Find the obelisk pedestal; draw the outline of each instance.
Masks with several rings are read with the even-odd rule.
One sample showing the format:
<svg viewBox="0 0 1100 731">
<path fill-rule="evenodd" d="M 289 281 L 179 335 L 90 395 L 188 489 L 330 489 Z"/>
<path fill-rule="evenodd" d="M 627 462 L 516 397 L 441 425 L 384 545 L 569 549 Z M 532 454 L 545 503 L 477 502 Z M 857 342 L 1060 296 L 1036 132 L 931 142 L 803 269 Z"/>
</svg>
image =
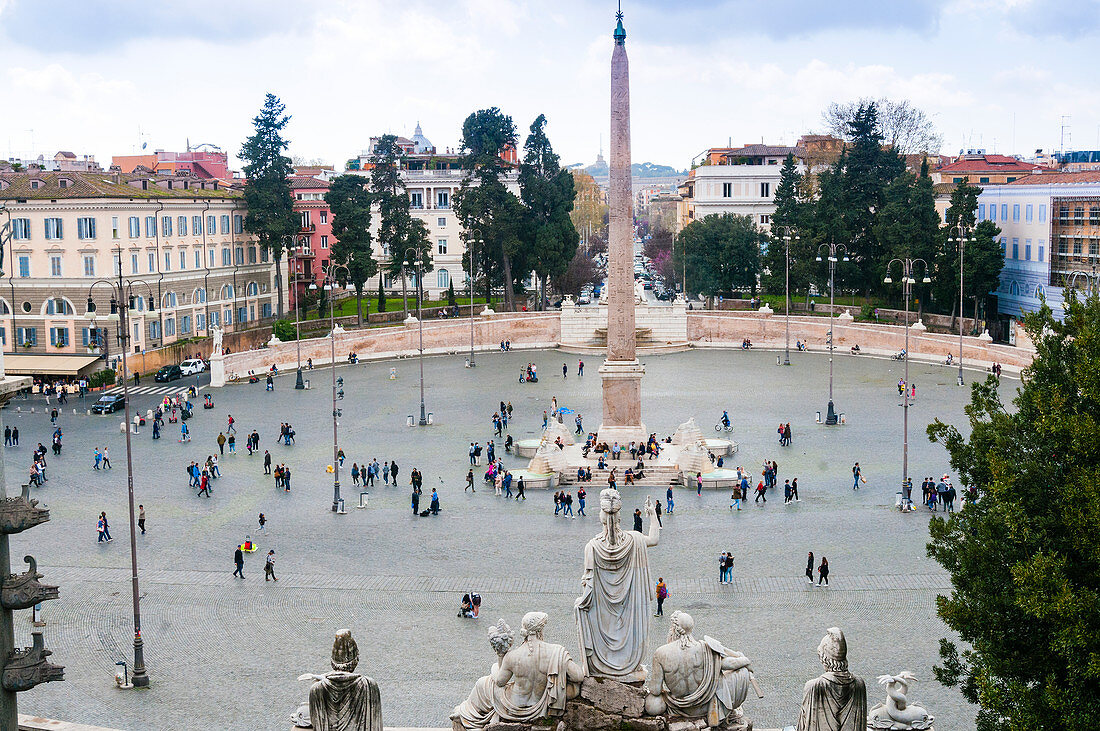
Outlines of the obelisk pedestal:
<svg viewBox="0 0 1100 731">
<path fill-rule="evenodd" d="M 641 420 L 641 379 L 645 369 L 636 358 L 635 302 L 633 268 L 633 217 L 631 177 L 629 72 L 625 43 L 626 34 L 620 11 L 614 35 L 614 47 L 611 68 L 611 124 L 609 198 L 608 296 L 607 358 L 599 370 L 603 384 L 602 422 L 598 432 L 599 442 L 626 445 L 633 441 L 644 443 L 648 434 Z"/>
</svg>

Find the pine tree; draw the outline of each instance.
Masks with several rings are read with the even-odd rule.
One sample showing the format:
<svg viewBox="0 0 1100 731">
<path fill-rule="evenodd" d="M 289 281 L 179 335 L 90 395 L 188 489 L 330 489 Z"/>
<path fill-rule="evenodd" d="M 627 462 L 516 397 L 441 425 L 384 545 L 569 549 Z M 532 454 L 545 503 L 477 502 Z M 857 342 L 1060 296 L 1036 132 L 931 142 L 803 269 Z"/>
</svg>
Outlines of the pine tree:
<svg viewBox="0 0 1100 731">
<path fill-rule="evenodd" d="M 371 241 L 371 211 L 372 197 L 367 188 L 367 180 L 360 175 L 344 174 L 333 179 L 325 198 L 333 215 L 332 224 L 332 233 L 335 239 L 330 251 L 330 261 L 345 264 L 350 274 L 350 282 L 355 288 L 357 304 L 357 325 L 363 326 L 363 309 L 362 304 L 363 290 L 367 280 L 377 272 L 377 265 L 372 256 Z"/>
<path fill-rule="evenodd" d="M 787 241 L 783 238 L 789 235 L 791 239 L 790 244 L 795 247 L 795 236 L 801 238 L 806 207 L 799 194 L 803 181 L 793 154 L 788 154 L 781 169 L 779 183 L 776 187 L 774 199 L 775 211 L 772 215 L 770 227 L 771 235 L 768 240 L 763 263 L 763 271 L 761 282 L 765 290 L 771 294 L 785 292 L 787 272 Z M 806 285 L 804 277 L 799 279 L 792 276 L 790 284 L 792 289 L 799 288 Z M 794 257 L 796 251 L 792 248 L 792 265 L 798 261 Z"/>
<path fill-rule="evenodd" d="M 300 218 L 293 208 L 293 200 L 288 179 L 292 171 L 291 159 L 283 154 L 289 145 L 281 133 L 291 119 L 285 112 L 285 105 L 274 95 L 268 92 L 260 114 L 253 119 L 255 133 L 244 142 L 239 156 L 245 162 L 244 169 L 246 179 L 244 199 L 248 209 L 244 224 L 245 230 L 256 235 L 260 245 L 271 252 L 276 267 L 277 317 L 283 317 L 284 287 L 281 265 L 288 239 L 292 238 L 299 228 Z"/>
</svg>

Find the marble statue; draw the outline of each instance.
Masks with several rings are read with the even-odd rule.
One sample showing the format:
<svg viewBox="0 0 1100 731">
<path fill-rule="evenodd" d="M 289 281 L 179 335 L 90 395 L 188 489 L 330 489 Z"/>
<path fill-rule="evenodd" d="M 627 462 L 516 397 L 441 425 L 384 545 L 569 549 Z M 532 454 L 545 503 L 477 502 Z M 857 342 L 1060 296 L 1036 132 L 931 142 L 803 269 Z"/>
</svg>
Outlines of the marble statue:
<svg viewBox="0 0 1100 731">
<path fill-rule="evenodd" d="M 489 674 L 479 679 L 466 700 L 455 708 L 450 717 L 455 726 L 467 729 L 481 729 L 496 722 L 529 723 L 548 716 L 559 716 L 564 713 L 566 700 L 576 696 L 584 676 L 582 668 L 574 662 L 565 647 L 543 641 L 543 633 L 549 616 L 542 612 L 529 612 L 523 618 L 520 631 L 521 644 L 513 648 L 514 634 L 502 619 L 489 632 L 489 641 L 498 657 Z"/>
<path fill-rule="evenodd" d="M 839 628 L 829 628 L 819 645 L 818 654 L 825 671 L 821 676 L 806 683 L 796 731 L 867 731 L 867 707 L 865 682 L 862 678 L 852 675 L 848 670 L 846 639 Z"/>
<path fill-rule="evenodd" d="M 741 718 L 740 707 L 747 696 L 751 680 L 751 661 L 742 654 L 726 648 L 718 641 L 706 635 L 701 642 L 693 636 L 694 620 L 688 613 L 677 611 L 672 613 L 668 642 L 654 652 L 651 671 L 647 680 L 648 694 L 645 702 L 646 712 L 650 715 L 667 715 L 695 719 L 705 718 L 708 726 L 717 727 L 727 720 Z"/>
<path fill-rule="evenodd" d="M 212 357 L 221 357 L 223 353 L 223 340 L 224 330 L 219 327 L 213 327 L 211 330 L 213 340 Z"/>
<path fill-rule="evenodd" d="M 895 676 L 889 675 L 879 676 L 878 681 L 887 690 L 887 700 L 885 704 L 878 704 L 871 709 L 868 720 L 870 729 L 886 729 L 901 731 L 931 729 L 935 719 L 922 707 L 909 703 L 906 696 L 910 684 L 918 680 L 910 671 L 902 671 Z"/>
<path fill-rule="evenodd" d="M 581 664 L 586 674 L 626 682 L 644 682 L 646 674 L 642 664 L 646 653 L 649 621 L 649 599 L 652 593 L 646 548 L 658 545 L 660 529 L 652 502 L 646 497 L 645 510 L 649 519 L 649 533 L 644 535 L 633 531 L 623 531 L 620 524 L 621 496 L 617 490 L 608 488 L 602 491 L 600 497 L 600 517 L 602 533 L 589 541 L 584 549 L 584 572 L 582 578 L 582 595 L 575 601 L 575 613 L 580 635 Z"/>
<path fill-rule="evenodd" d="M 359 660 L 358 647 L 349 630 L 343 629 L 336 634 L 331 657 L 332 672 L 321 675 L 307 675 L 302 678 L 311 678 L 315 681 L 309 691 L 309 718 L 315 731 L 383 731 L 379 687 L 372 679 L 354 672 Z"/>
</svg>

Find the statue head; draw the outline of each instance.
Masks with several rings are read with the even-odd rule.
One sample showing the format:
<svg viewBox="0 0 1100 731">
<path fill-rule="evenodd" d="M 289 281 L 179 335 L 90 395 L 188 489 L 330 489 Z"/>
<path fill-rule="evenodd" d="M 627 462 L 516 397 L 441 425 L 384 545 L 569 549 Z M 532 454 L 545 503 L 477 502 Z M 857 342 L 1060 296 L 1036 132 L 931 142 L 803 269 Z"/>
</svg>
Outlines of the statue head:
<svg viewBox="0 0 1100 731">
<path fill-rule="evenodd" d="M 514 634 L 508 624 L 501 617 L 496 625 L 491 626 L 488 631 L 488 639 L 490 644 L 494 651 L 498 656 L 502 656 L 510 650 L 514 641 Z"/>
<path fill-rule="evenodd" d="M 526 613 L 522 620 L 520 634 L 522 639 L 525 641 L 532 636 L 536 639 L 543 640 L 543 632 L 548 620 L 548 615 L 543 612 L 534 611 Z"/>
<path fill-rule="evenodd" d="M 826 634 L 821 641 L 818 648 L 819 657 L 823 666 L 827 671 L 836 672 L 846 672 L 848 669 L 846 641 L 843 632 L 838 628 L 834 627 L 828 629 Z"/>
<path fill-rule="evenodd" d="M 359 651 L 356 643 L 348 629 L 341 629 L 336 634 L 331 657 L 331 665 L 334 671 L 353 673 L 359 661 Z"/>
<path fill-rule="evenodd" d="M 611 514 L 617 513 L 621 510 L 622 504 L 621 494 L 615 489 L 611 488 L 607 488 L 601 491 L 600 500 L 601 512 Z"/>
<path fill-rule="evenodd" d="M 614 488 L 605 488 L 600 495 L 600 521 L 603 528 L 604 539 L 610 544 L 615 545 L 621 540 L 621 531 L 619 524 L 622 501 L 620 493 Z"/>
<path fill-rule="evenodd" d="M 681 648 L 685 648 L 695 641 L 692 633 L 694 628 L 694 620 L 692 616 L 682 611 L 674 611 L 671 616 L 669 632 L 667 640 L 669 644 L 678 642 Z"/>
</svg>

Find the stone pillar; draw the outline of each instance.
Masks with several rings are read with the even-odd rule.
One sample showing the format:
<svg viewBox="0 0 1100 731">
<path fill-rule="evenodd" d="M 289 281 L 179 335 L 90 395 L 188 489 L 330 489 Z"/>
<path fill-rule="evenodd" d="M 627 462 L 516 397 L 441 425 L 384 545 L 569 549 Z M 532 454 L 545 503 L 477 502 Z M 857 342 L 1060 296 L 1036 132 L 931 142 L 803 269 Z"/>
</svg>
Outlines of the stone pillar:
<svg viewBox="0 0 1100 731">
<path fill-rule="evenodd" d="M 615 42 L 611 65 L 611 122 L 609 202 L 610 206 L 607 297 L 608 307 L 607 357 L 600 369 L 603 386 L 602 422 L 598 437 L 609 444 L 645 440 L 647 433 L 641 421 L 640 384 L 644 369 L 636 358 L 635 303 L 633 268 L 633 216 L 631 176 L 629 78 L 628 58 L 625 49 L 625 31 L 620 13 L 614 36 Z"/>
</svg>

